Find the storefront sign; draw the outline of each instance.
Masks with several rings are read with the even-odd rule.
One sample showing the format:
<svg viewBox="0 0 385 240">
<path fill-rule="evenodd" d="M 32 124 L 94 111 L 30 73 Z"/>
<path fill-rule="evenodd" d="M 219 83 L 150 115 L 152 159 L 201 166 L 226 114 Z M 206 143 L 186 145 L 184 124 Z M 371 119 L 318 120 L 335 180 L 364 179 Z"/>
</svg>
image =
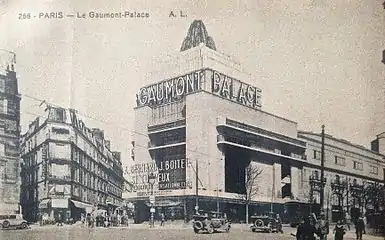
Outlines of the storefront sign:
<svg viewBox="0 0 385 240">
<path fill-rule="evenodd" d="M 184 159 L 176 159 L 172 160 L 164 160 L 160 162 L 159 173 L 159 190 L 176 189 L 185 189 L 186 187 L 186 160 Z"/>
<path fill-rule="evenodd" d="M 150 162 L 152 163 L 147 163 L 135 164 L 131 166 L 130 176 L 131 178 L 131 182 L 133 185 L 133 191 L 151 191 L 151 186 L 148 181 L 148 177 L 151 173 L 156 175 L 157 177 L 158 173 L 158 169 L 155 162 Z M 156 182 L 153 187 L 154 189 L 156 184 Z"/>
<path fill-rule="evenodd" d="M 227 76 L 214 70 L 209 70 L 211 76 L 212 82 L 212 87 L 211 91 L 215 94 L 240 104 L 259 109 L 261 106 L 261 91 L 260 89 L 235 79 Z"/>
<path fill-rule="evenodd" d="M 185 94 L 197 91 L 201 89 L 201 82 L 203 71 L 196 71 L 191 73 L 171 79 L 164 81 L 142 88 L 137 96 L 137 106 L 152 105 L 156 105 L 175 101 L 181 99 Z"/>
<path fill-rule="evenodd" d="M 159 162 L 158 161 L 159 167 L 155 162 L 151 163 L 136 164 L 131 167 L 130 175 L 131 177 L 131 182 L 133 185 L 133 191 L 142 191 L 147 192 L 159 190 L 185 189 L 188 184 L 186 184 L 186 159 L 174 159 L 172 160 L 163 160 Z M 148 182 L 148 177 L 151 173 L 156 176 L 156 180 L 153 186 Z"/>
</svg>

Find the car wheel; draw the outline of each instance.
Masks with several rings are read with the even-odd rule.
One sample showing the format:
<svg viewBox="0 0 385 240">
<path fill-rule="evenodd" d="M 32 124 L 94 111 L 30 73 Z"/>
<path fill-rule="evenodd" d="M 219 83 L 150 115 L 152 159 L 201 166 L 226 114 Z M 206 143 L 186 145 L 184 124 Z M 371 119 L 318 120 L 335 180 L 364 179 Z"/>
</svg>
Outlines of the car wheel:
<svg viewBox="0 0 385 240">
<path fill-rule="evenodd" d="M 257 219 L 256 221 L 255 219 L 254 225 L 258 227 L 263 227 L 264 225 L 263 221 L 261 219 Z"/>
<path fill-rule="evenodd" d="M 256 229 L 254 228 L 252 228 L 252 232 L 256 232 Z"/>
<path fill-rule="evenodd" d="M 231 226 L 229 226 L 231 225 L 227 226 L 226 230 L 227 234 L 230 230 Z"/>
<path fill-rule="evenodd" d="M 3 228 L 8 228 L 10 225 L 11 224 L 7 221 L 4 221 L 3 224 Z"/>
<path fill-rule="evenodd" d="M 21 225 L 22 230 L 23 229 L 27 229 L 28 227 L 27 223 L 23 222 Z"/>
<path fill-rule="evenodd" d="M 196 221 L 193 223 L 193 227 L 199 230 L 203 228 L 203 223 L 200 221 Z"/>
<path fill-rule="evenodd" d="M 214 229 L 212 225 L 210 225 L 212 224 L 208 225 L 207 230 L 209 234 L 212 234 L 214 231 Z"/>
<path fill-rule="evenodd" d="M 199 233 L 199 229 L 195 228 L 192 229 L 194 229 L 194 233 Z"/>
</svg>

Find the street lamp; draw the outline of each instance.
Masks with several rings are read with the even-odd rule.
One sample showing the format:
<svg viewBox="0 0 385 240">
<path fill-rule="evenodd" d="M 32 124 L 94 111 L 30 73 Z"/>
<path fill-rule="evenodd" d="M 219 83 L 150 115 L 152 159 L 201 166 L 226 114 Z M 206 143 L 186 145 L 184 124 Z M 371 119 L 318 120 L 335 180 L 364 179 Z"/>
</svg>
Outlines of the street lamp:
<svg viewBox="0 0 385 240">
<path fill-rule="evenodd" d="M 351 195 L 353 198 L 353 204 L 355 208 L 356 203 L 356 199 L 358 199 L 358 203 L 360 212 L 361 215 L 363 210 L 362 207 L 362 199 L 363 195 L 364 185 L 358 184 L 356 179 L 355 179 L 352 181 L 354 182 L 349 184 Z"/>
<path fill-rule="evenodd" d="M 310 204 L 311 202 L 310 209 L 311 213 L 312 211 L 313 204 L 314 202 L 313 197 L 313 193 L 315 192 L 319 192 L 323 191 L 324 187 L 326 183 L 326 179 L 327 178 L 323 177 L 323 181 L 321 183 L 321 178 L 317 175 L 319 174 L 315 174 L 310 176 L 309 175 L 310 191 Z M 321 204 L 321 208 L 323 207 Z"/>
<path fill-rule="evenodd" d="M 331 188 L 334 194 L 336 194 L 338 197 L 338 209 L 340 212 L 340 218 L 342 219 L 343 215 L 342 217 L 343 210 L 342 212 L 343 207 L 342 209 L 343 194 L 345 190 L 347 187 L 347 182 L 344 180 L 341 181 L 339 176 L 336 176 L 335 180 L 331 183 Z"/>
<path fill-rule="evenodd" d="M 153 187 L 155 183 L 156 179 L 156 178 L 155 174 L 151 172 L 148 176 L 148 183 L 150 184 L 151 188 L 151 193 L 150 197 L 151 209 L 150 208 L 151 216 L 151 225 L 153 228 L 154 224 L 154 210 L 153 205 L 154 207 L 153 191 Z"/>
</svg>

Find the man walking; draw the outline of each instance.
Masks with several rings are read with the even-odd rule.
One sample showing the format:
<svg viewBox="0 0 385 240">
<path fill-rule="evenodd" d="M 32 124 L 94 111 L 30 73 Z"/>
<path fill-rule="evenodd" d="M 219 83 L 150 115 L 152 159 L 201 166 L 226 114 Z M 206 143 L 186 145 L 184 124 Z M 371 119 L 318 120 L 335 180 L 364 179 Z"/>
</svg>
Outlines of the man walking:
<svg viewBox="0 0 385 240">
<path fill-rule="evenodd" d="M 325 219 L 325 215 L 324 212 L 322 212 L 320 213 L 319 228 L 319 232 L 320 240 L 326 240 L 329 233 L 329 225 L 328 220 Z"/>
<path fill-rule="evenodd" d="M 163 214 L 162 212 L 160 216 L 161 218 L 161 226 L 164 226 L 165 218 L 164 212 Z"/>
<path fill-rule="evenodd" d="M 365 234 L 365 224 L 363 218 L 360 216 L 356 222 L 355 226 L 356 232 L 356 239 L 358 240 L 362 240 L 362 236 L 364 232 Z"/>
<path fill-rule="evenodd" d="M 316 233 L 316 229 L 313 224 L 312 226 L 311 219 L 311 218 L 310 216 L 305 218 L 303 223 L 300 224 L 297 229 L 296 238 L 298 240 L 315 240 L 314 234 Z"/>
<path fill-rule="evenodd" d="M 350 232 L 350 230 L 351 218 L 349 214 L 350 213 L 346 213 L 346 218 L 345 216 L 347 228 Z"/>
</svg>

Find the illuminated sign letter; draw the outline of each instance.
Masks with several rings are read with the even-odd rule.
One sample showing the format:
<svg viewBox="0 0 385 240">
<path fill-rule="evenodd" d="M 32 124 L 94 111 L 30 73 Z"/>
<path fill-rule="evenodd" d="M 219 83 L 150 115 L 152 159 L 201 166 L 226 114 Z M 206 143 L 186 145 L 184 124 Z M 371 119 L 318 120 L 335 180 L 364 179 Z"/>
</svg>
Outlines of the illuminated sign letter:
<svg viewBox="0 0 385 240">
<path fill-rule="evenodd" d="M 261 107 L 262 106 L 261 97 L 261 91 L 259 88 L 256 92 L 256 99 L 255 97 L 256 101 L 255 104 L 257 105 L 255 106 Z"/>
<path fill-rule="evenodd" d="M 149 87 L 149 92 L 148 103 L 151 103 L 151 100 L 155 105 L 156 101 L 156 98 L 154 90 L 154 86 L 150 86 L 152 87 Z"/>
<path fill-rule="evenodd" d="M 224 97 L 229 98 L 231 97 L 231 93 L 232 79 L 228 77 L 224 76 L 224 78 L 221 91 L 221 95 Z"/>
<path fill-rule="evenodd" d="M 242 83 L 241 82 L 238 94 L 238 101 L 243 104 L 246 104 L 246 99 L 244 90 L 243 86 L 245 85 Z"/>
<path fill-rule="evenodd" d="M 187 87 L 186 92 L 187 93 L 195 91 L 195 83 L 194 85 L 195 80 L 194 82 L 195 78 L 194 80 L 195 75 L 194 74 L 190 74 L 186 76 L 186 83 Z"/>
<path fill-rule="evenodd" d="M 139 101 L 141 105 L 143 105 L 147 103 L 148 99 L 147 93 L 147 89 L 146 88 L 142 88 L 140 91 Z"/>
<path fill-rule="evenodd" d="M 157 84 L 157 93 L 156 98 L 158 99 L 156 99 L 159 104 L 163 99 L 164 95 L 164 91 L 163 84 Z"/>
<path fill-rule="evenodd" d="M 174 92 L 175 89 L 174 80 L 173 78 L 172 80 L 170 80 L 166 82 L 165 83 L 165 97 L 167 101 L 167 99 L 171 99 L 173 98 L 175 93 Z"/>
<path fill-rule="evenodd" d="M 181 77 L 180 76 L 177 80 L 176 93 L 177 96 L 180 96 L 184 94 L 185 90 L 185 82 L 183 78 Z"/>
<path fill-rule="evenodd" d="M 221 80 L 220 78 L 220 74 L 215 71 L 213 71 L 212 82 L 212 92 L 214 93 L 218 93 L 220 90 L 220 84 Z"/>
<path fill-rule="evenodd" d="M 255 99 L 256 92 L 256 88 L 249 85 L 247 87 L 247 91 L 246 96 L 247 100 L 249 103 L 253 103 Z"/>
</svg>

